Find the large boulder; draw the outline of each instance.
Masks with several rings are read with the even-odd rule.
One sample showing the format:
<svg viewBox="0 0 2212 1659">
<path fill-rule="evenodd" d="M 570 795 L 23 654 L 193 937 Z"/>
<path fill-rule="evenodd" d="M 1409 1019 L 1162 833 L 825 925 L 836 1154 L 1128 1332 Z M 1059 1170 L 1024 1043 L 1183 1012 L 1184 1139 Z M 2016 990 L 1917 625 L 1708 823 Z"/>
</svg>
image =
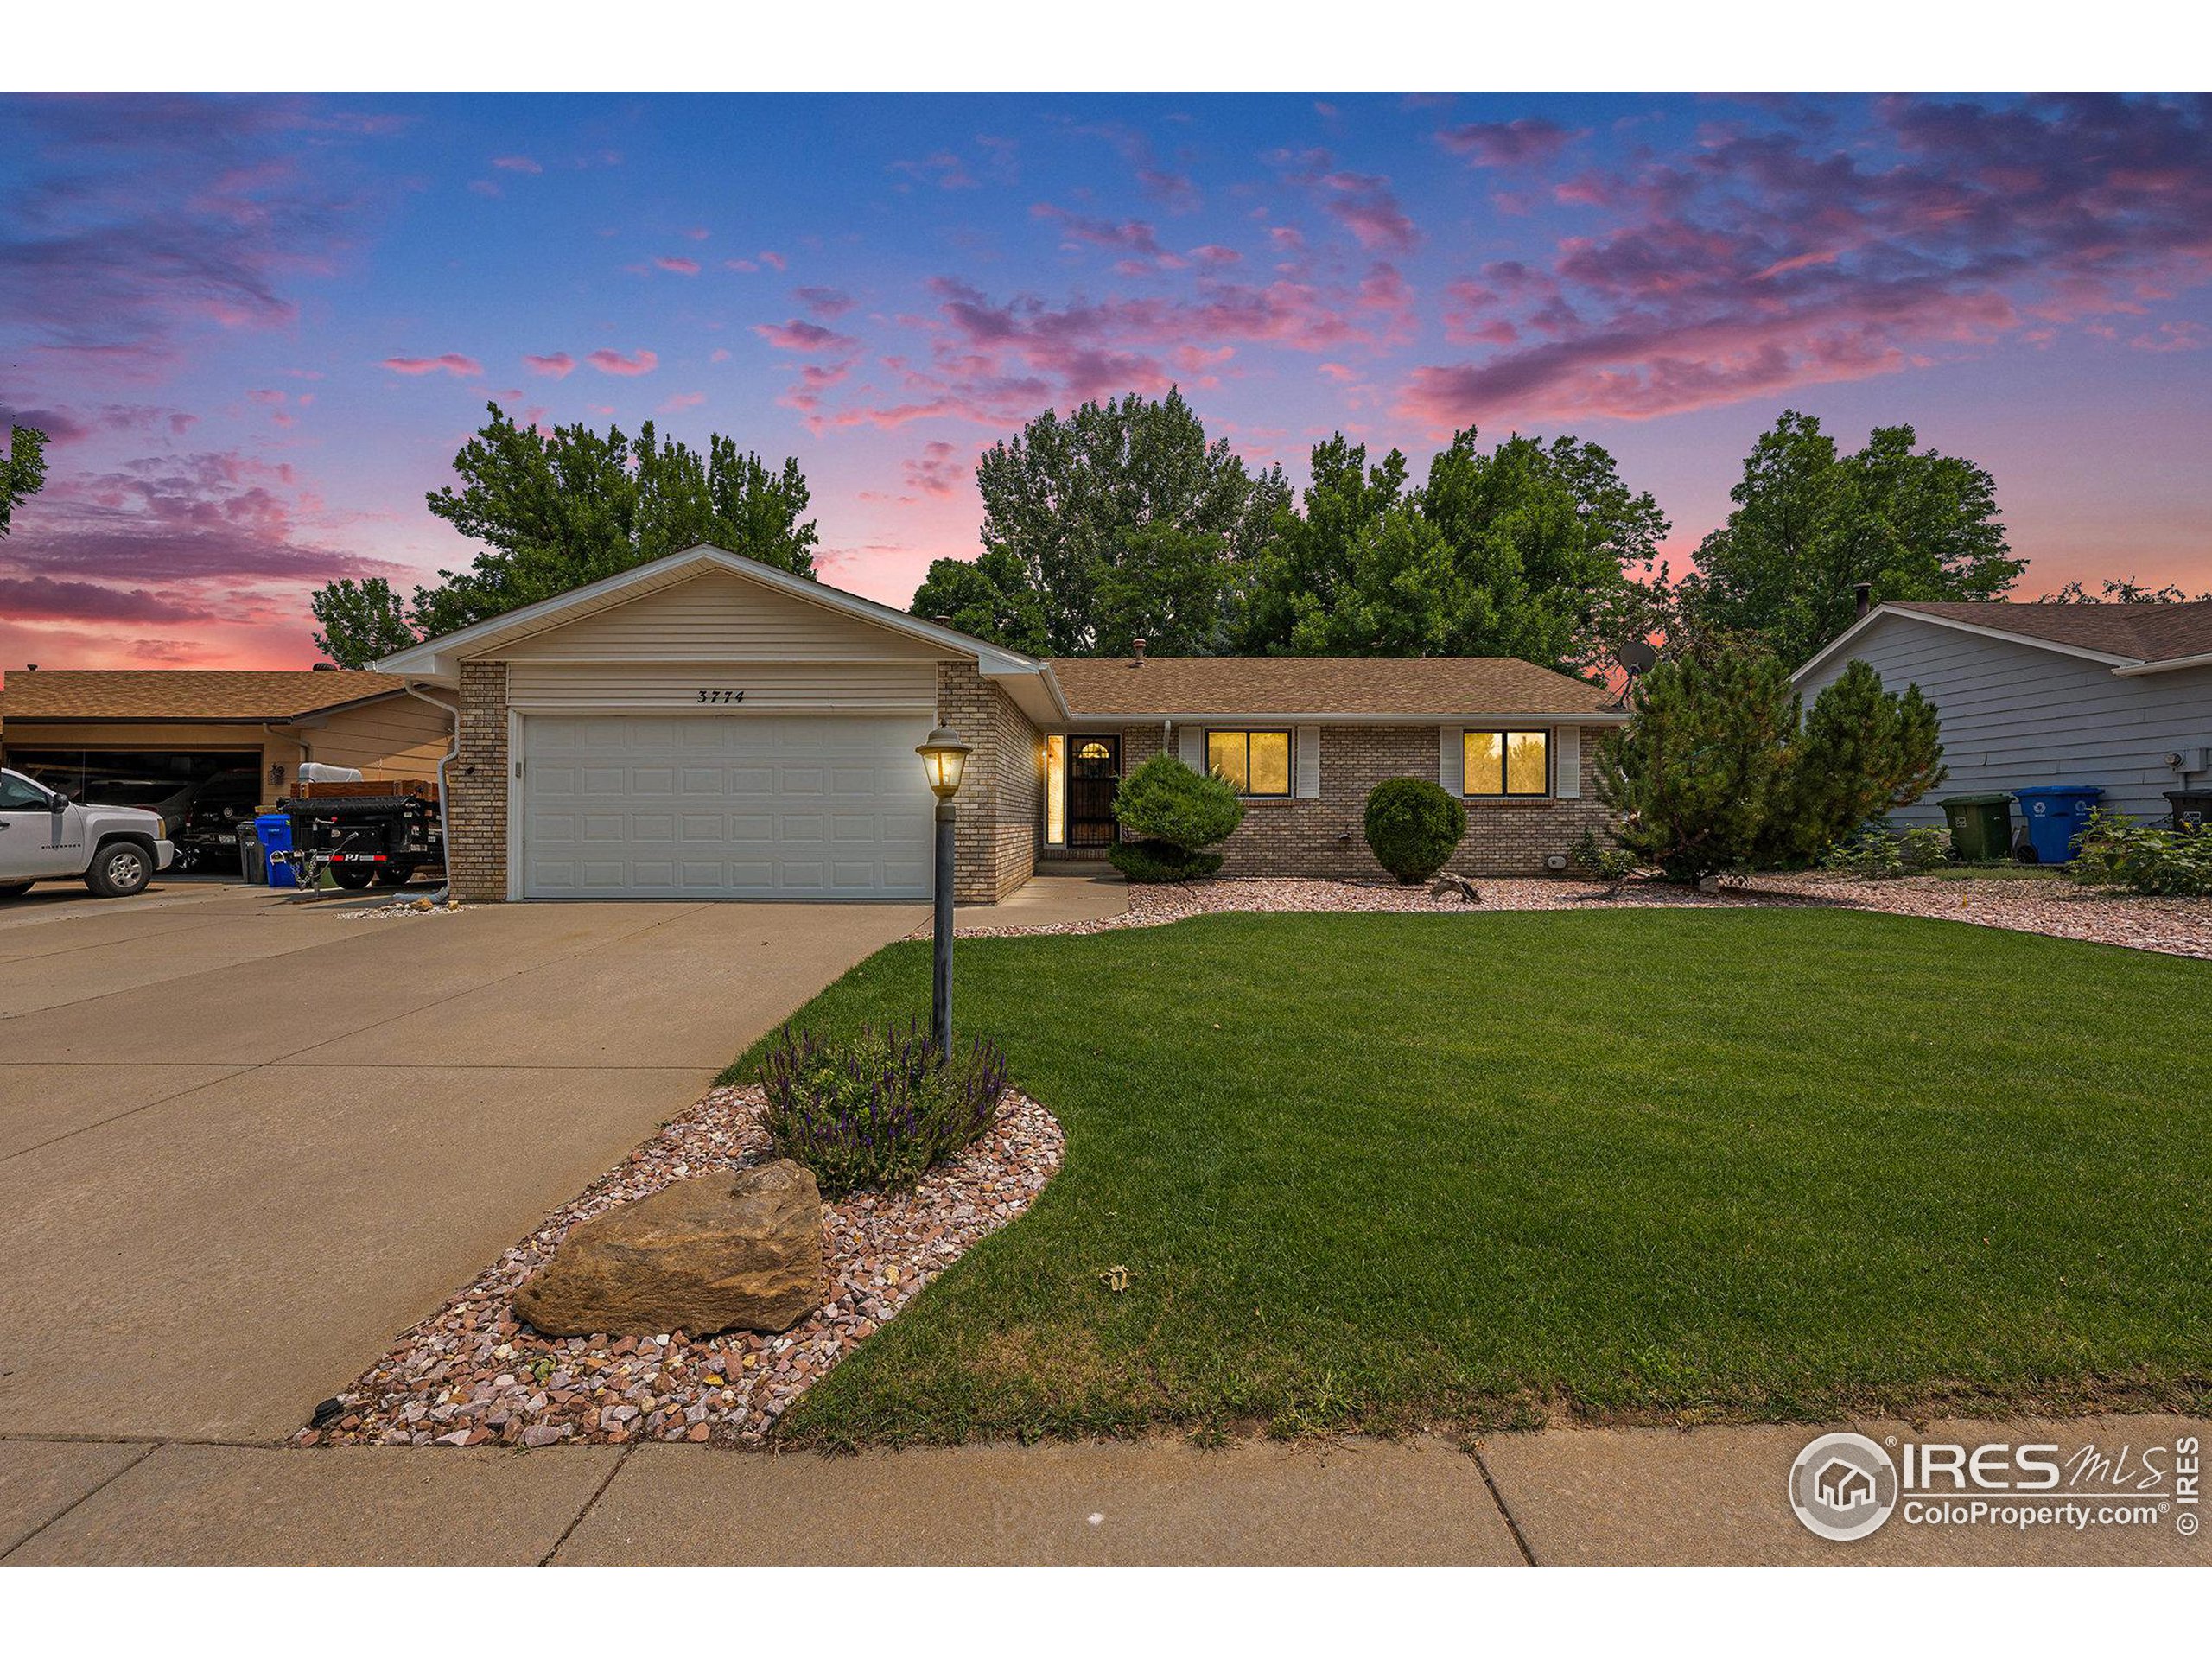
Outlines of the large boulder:
<svg viewBox="0 0 2212 1659">
<path fill-rule="evenodd" d="M 789 1159 L 758 1167 L 688 1179 L 573 1226 L 550 1260 L 517 1292 L 516 1314 L 547 1336 L 657 1334 L 679 1329 L 696 1336 L 736 1328 L 781 1332 L 808 1316 L 823 1303 L 824 1268 L 821 1200 L 814 1174 Z"/>
</svg>

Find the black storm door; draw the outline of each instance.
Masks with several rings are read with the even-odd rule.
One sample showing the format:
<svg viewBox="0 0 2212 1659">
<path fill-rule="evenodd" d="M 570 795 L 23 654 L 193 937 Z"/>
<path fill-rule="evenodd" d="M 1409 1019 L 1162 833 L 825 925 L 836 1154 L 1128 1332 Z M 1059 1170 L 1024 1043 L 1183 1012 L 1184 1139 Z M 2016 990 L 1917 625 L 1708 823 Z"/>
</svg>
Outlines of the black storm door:
<svg viewBox="0 0 2212 1659">
<path fill-rule="evenodd" d="M 1120 747 L 1118 734 L 1070 736 L 1067 747 L 1068 844 L 1070 848 L 1108 848 L 1116 840 L 1113 804 L 1120 777 Z"/>
</svg>

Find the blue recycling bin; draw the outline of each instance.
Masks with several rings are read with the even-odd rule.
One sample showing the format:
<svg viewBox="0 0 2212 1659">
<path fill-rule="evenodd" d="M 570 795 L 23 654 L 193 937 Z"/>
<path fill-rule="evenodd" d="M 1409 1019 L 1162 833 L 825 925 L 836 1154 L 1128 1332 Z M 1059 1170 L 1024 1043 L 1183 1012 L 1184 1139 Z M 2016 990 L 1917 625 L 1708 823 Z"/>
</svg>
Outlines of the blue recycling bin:
<svg viewBox="0 0 2212 1659">
<path fill-rule="evenodd" d="M 2073 857 L 2072 842 L 2080 835 L 2103 791 L 2100 786 L 2057 785 L 2024 787 L 2013 791 L 2021 806 L 2028 842 L 2036 864 L 2062 865 Z"/>
<path fill-rule="evenodd" d="M 264 850 L 268 884 L 270 887 L 296 888 L 299 886 L 296 873 L 289 859 L 275 855 L 293 851 L 292 824 L 289 817 L 282 812 L 260 815 L 253 821 L 256 838 Z"/>
</svg>

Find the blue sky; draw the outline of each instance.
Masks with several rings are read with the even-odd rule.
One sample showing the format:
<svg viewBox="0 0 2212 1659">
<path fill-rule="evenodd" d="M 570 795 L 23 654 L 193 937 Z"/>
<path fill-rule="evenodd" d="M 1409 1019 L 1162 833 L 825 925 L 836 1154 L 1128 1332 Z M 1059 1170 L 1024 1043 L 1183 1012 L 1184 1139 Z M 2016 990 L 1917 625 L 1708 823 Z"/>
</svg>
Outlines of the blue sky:
<svg viewBox="0 0 2212 1659">
<path fill-rule="evenodd" d="M 0 99 L 0 409 L 54 434 L 53 480 L 0 547 L 0 665 L 308 661 L 304 592 L 334 574 L 385 574 L 404 584 L 470 550 L 421 505 L 490 399 L 537 421 L 724 433 L 809 475 L 830 580 L 902 604 L 931 558 L 976 550 L 975 454 L 1044 407 L 1179 383 L 1215 433 L 1299 476 L 1309 445 L 1335 430 L 1421 458 L 1459 426 L 1576 435 L 1606 444 L 1673 518 L 1678 563 L 1722 516 L 1744 453 L 1784 406 L 1814 410 L 1848 443 L 1889 423 L 1991 467 L 2032 592 L 2106 574 L 2212 586 L 2205 542 L 2212 118 L 2202 99 L 1203 96 L 584 96 Z"/>
</svg>

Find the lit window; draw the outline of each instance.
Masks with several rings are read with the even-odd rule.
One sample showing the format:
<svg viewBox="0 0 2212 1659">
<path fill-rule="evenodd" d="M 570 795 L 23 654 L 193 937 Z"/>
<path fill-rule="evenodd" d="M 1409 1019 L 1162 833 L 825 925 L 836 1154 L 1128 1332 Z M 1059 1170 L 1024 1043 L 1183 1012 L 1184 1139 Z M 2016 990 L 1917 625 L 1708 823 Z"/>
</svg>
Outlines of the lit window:
<svg viewBox="0 0 2212 1659">
<path fill-rule="evenodd" d="M 1047 735 L 1045 743 L 1046 842 L 1048 846 L 1061 847 L 1066 845 L 1066 816 L 1065 737 L 1058 734 Z"/>
<path fill-rule="evenodd" d="M 1544 731 L 1471 731 L 1463 734 L 1463 792 L 1469 797 L 1541 797 L 1548 793 L 1548 733 Z"/>
<path fill-rule="evenodd" d="M 1206 739 L 1208 768 L 1228 782 L 1242 796 L 1287 798 L 1291 793 L 1291 734 L 1286 730 L 1209 730 Z"/>
<path fill-rule="evenodd" d="M 1083 743 L 1077 752 L 1078 759 L 1087 761 L 1102 761 L 1110 758 L 1111 751 L 1105 743 L 1091 739 Z"/>
</svg>

